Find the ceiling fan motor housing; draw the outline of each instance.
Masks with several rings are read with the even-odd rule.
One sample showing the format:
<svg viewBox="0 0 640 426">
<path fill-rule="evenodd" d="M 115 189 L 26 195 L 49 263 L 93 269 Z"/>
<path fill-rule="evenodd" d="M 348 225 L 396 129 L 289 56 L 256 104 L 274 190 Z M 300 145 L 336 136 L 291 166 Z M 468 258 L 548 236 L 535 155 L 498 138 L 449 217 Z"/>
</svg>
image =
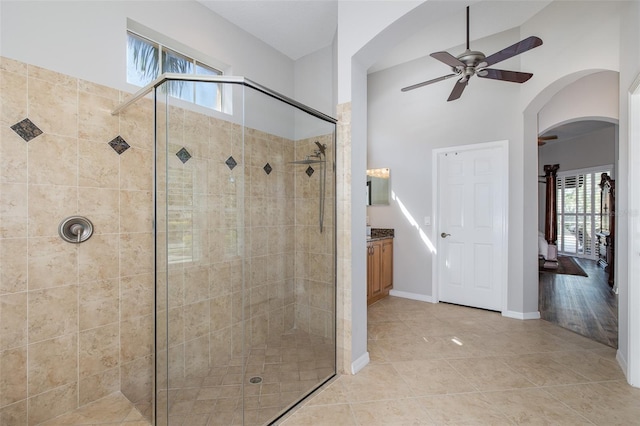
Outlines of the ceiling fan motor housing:
<svg viewBox="0 0 640 426">
<path fill-rule="evenodd" d="M 462 75 L 462 76 L 466 81 L 477 72 L 478 66 L 482 64 L 482 62 L 485 58 L 485 56 L 482 52 L 476 51 L 472 51 L 467 49 L 467 50 L 457 57 L 457 59 L 464 63 L 466 67 L 452 67 L 452 70 L 457 73 Z"/>
</svg>

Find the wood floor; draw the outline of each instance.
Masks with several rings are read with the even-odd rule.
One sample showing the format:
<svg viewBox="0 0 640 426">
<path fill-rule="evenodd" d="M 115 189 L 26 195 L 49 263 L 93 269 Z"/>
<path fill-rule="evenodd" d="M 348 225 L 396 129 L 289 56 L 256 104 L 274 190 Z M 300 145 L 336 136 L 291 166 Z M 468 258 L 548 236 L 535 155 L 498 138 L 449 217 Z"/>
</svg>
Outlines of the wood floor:
<svg viewBox="0 0 640 426">
<path fill-rule="evenodd" d="M 607 275 L 602 268 L 598 267 L 596 261 L 576 258 L 577 263 L 582 267 L 589 276 L 585 277 L 572 275 L 565 275 L 543 272 L 539 272 L 539 307 L 541 318 L 594 340 L 612 347 L 617 348 L 618 342 L 618 297 L 607 284 Z"/>
</svg>

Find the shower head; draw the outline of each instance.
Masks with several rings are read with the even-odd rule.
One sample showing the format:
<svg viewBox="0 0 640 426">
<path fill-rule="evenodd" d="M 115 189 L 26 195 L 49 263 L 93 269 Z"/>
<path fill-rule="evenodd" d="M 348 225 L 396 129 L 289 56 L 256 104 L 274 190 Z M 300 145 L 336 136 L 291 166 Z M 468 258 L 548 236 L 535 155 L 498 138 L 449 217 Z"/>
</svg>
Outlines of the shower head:
<svg viewBox="0 0 640 426">
<path fill-rule="evenodd" d="M 308 164 L 323 163 L 327 160 L 322 159 L 325 155 L 326 145 L 321 144 L 317 141 L 315 143 L 318 147 L 318 149 L 314 151 L 314 153 L 306 156 L 304 160 L 293 161 L 289 164 Z"/>
<path fill-rule="evenodd" d="M 326 145 L 324 144 L 322 144 L 317 141 L 315 141 L 315 143 L 318 147 L 319 151 L 322 155 L 325 155 Z"/>
</svg>

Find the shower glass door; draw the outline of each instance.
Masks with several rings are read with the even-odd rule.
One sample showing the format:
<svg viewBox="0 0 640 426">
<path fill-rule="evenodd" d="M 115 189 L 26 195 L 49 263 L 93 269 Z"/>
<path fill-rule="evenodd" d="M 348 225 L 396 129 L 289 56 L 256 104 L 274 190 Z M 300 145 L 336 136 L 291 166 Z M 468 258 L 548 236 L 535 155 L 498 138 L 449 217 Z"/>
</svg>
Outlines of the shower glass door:
<svg viewBox="0 0 640 426">
<path fill-rule="evenodd" d="M 245 84 L 200 82 L 204 90 L 210 84 L 233 98 L 233 114 L 225 114 L 190 104 L 167 95 L 166 86 L 156 88 L 156 383 L 155 420 L 158 425 L 215 424 L 234 425 L 259 425 L 271 423 L 335 374 L 335 124 Z M 296 160 L 311 159 L 303 164 Z"/>
</svg>

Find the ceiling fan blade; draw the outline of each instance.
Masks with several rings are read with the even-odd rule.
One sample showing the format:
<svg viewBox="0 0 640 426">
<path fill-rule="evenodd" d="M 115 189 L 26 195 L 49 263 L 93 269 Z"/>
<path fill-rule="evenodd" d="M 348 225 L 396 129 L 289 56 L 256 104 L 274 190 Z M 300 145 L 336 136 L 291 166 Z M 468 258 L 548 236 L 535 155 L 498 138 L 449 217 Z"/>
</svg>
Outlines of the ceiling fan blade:
<svg viewBox="0 0 640 426">
<path fill-rule="evenodd" d="M 449 53 L 445 51 L 435 52 L 429 55 L 430 56 L 450 66 L 455 68 L 460 67 L 464 68 L 466 65 L 458 59 Z"/>
<path fill-rule="evenodd" d="M 401 91 L 404 92 L 408 91 L 434 83 L 445 80 L 452 77 L 459 75 L 457 74 L 450 74 L 448 75 L 447 75 L 430 80 L 419 83 L 402 88 Z"/>
<path fill-rule="evenodd" d="M 512 71 L 493 69 L 485 69 L 477 72 L 477 76 L 482 78 L 486 78 L 517 83 L 523 83 L 529 80 L 533 75 L 532 73 L 526 73 L 522 72 Z"/>
<path fill-rule="evenodd" d="M 554 140 L 558 139 L 558 136 L 556 135 L 551 135 L 547 136 L 539 136 L 538 139 L 540 141 Z"/>
<path fill-rule="evenodd" d="M 478 68 L 482 68 L 487 67 L 510 58 L 539 46 L 543 43 L 541 39 L 535 36 L 531 36 L 485 58 L 478 66 Z"/>
<path fill-rule="evenodd" d="M 462 94 L 468 83 L 468 79 L 467 79 L 461 78 L 463 79 L 458 80 L 451 93 L 447 101 L 450 101 L 458 99 Z"/>
</svg>

